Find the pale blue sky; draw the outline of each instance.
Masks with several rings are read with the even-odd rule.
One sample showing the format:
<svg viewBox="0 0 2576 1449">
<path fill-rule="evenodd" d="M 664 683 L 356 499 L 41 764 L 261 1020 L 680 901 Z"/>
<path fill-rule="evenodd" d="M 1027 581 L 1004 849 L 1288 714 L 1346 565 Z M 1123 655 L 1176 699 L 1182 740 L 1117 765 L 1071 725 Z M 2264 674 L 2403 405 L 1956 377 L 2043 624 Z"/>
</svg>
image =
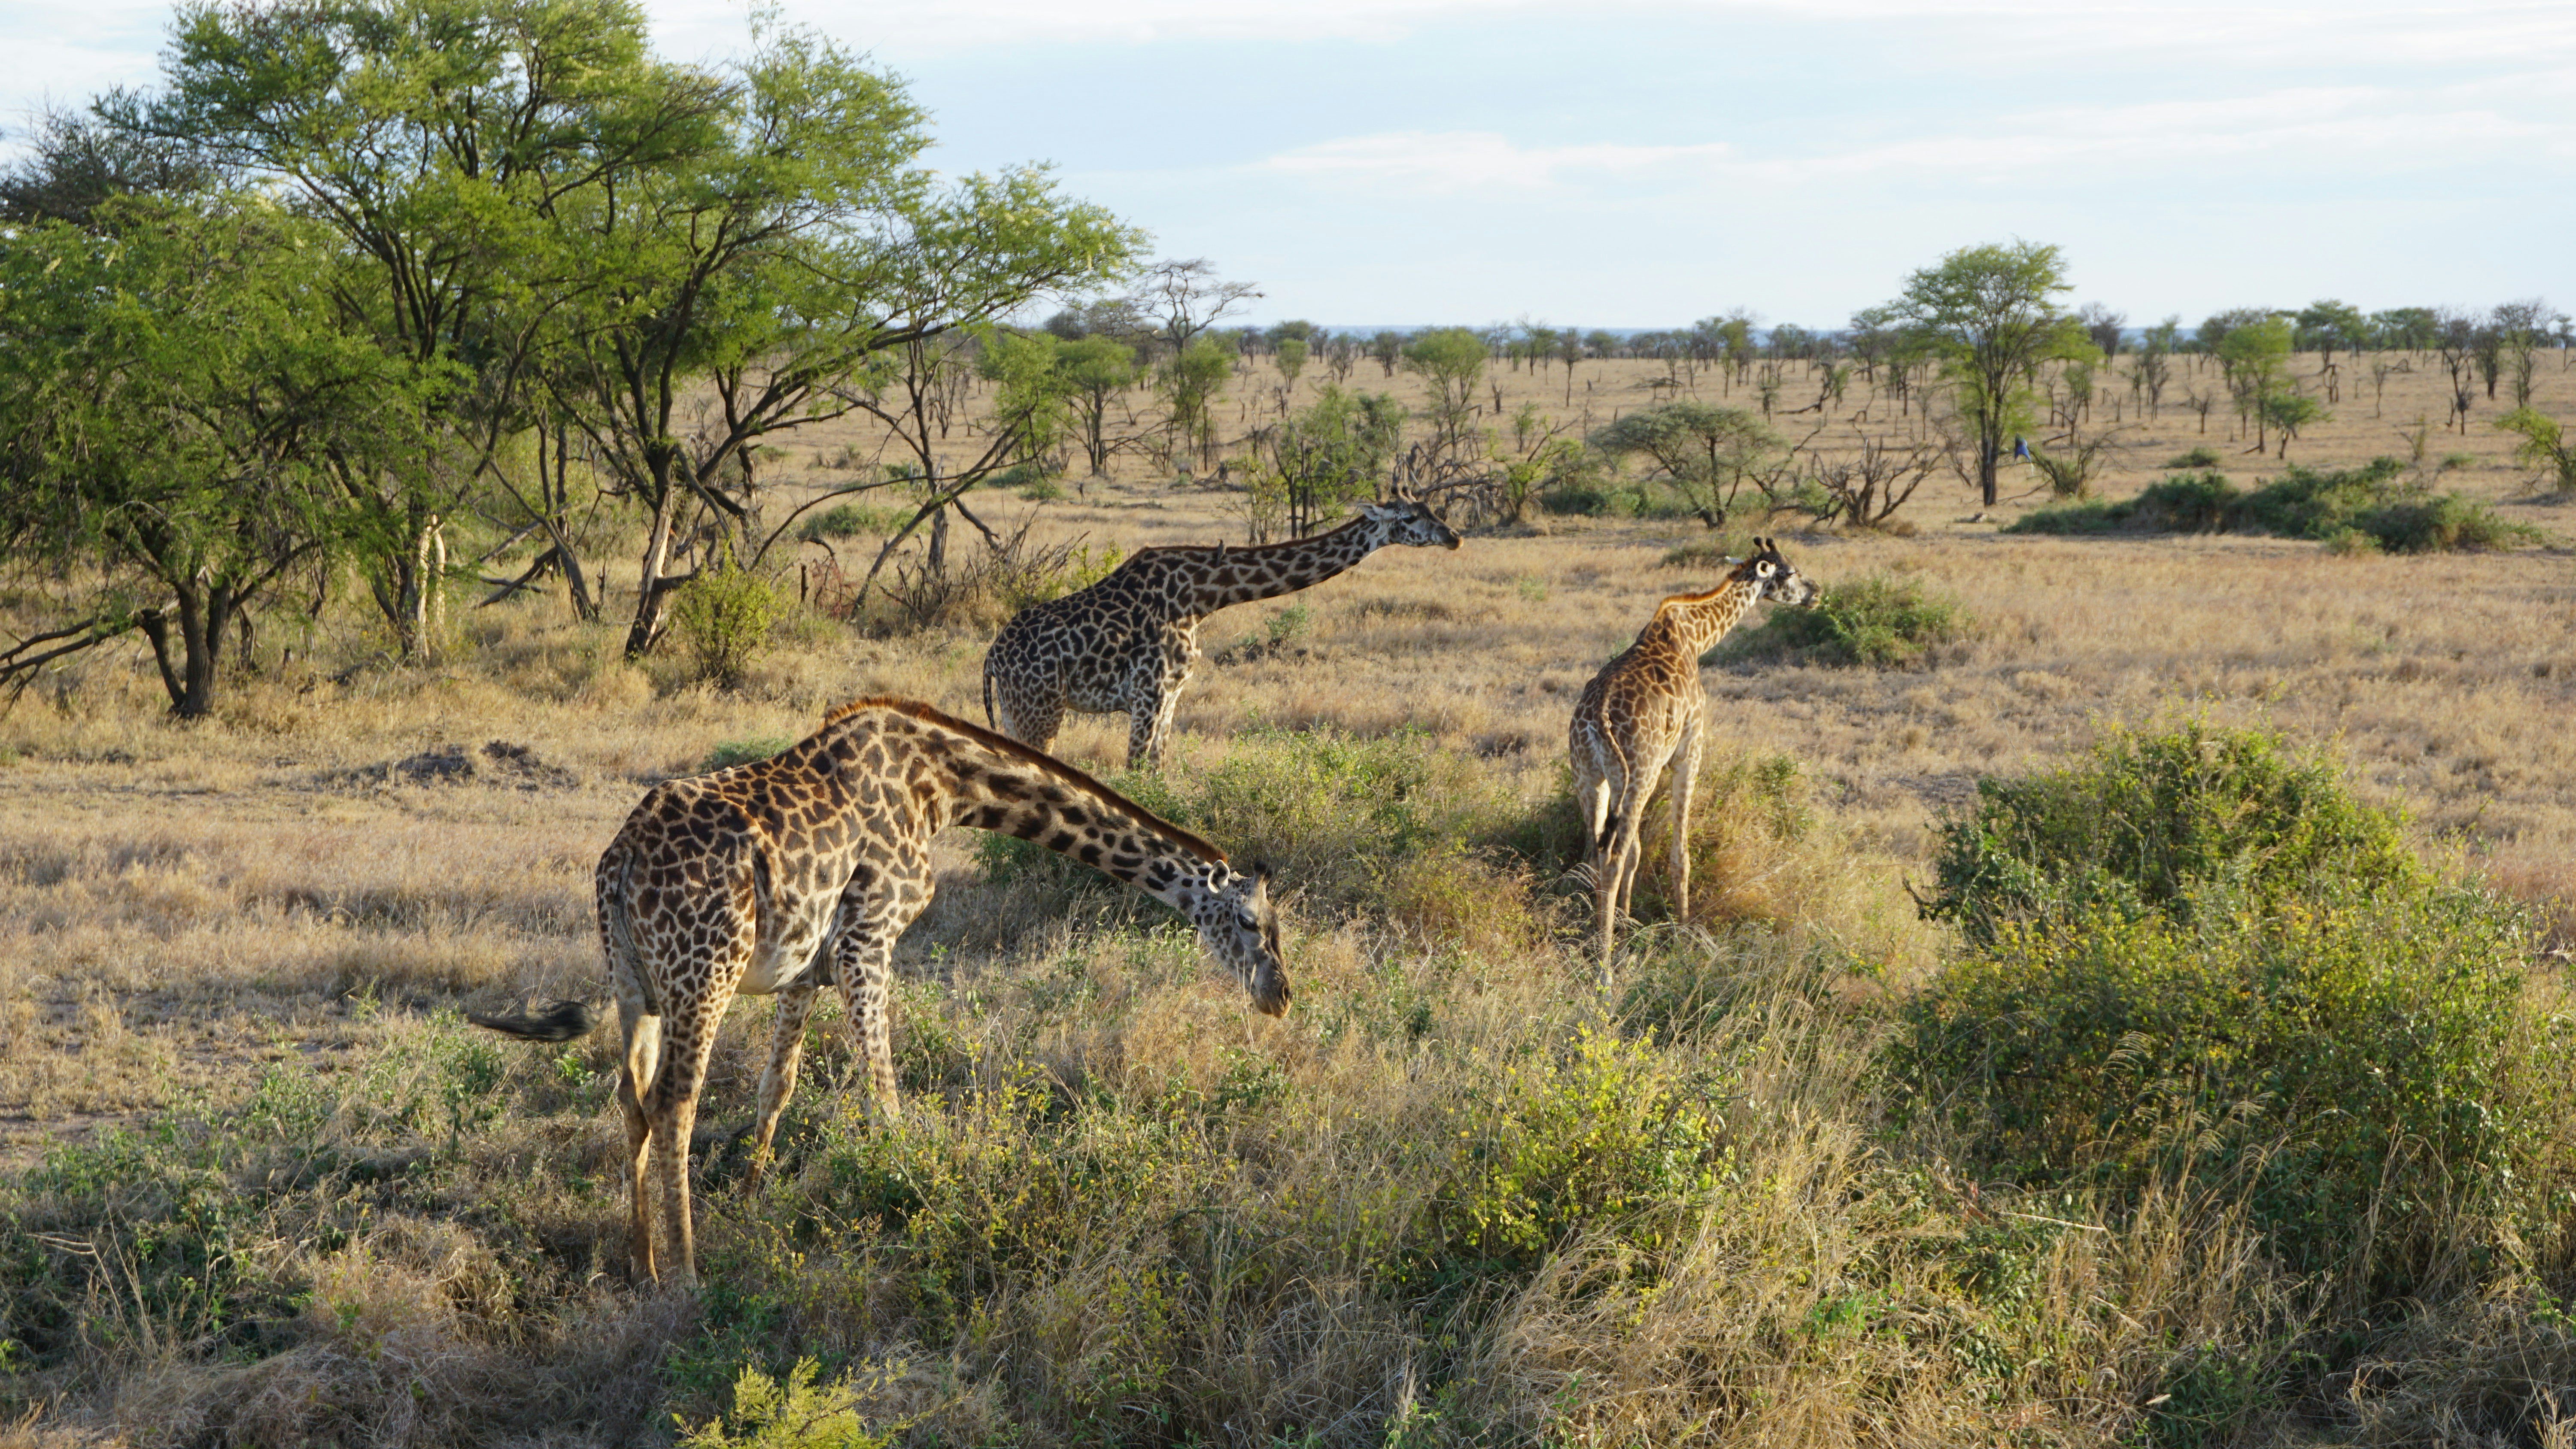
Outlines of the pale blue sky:
<svg viewBox="0 0 2576 1449">
<path fill-rule="evenodd" d="M 1735 306 L 1820 329 L 1896 292 L 1907 271 L 1961 245 L 2026 237 L 2063 246 L 2080 300 L 2102 300 L 2138 321 L 2338 296 L 2362 306 L 2483 305 L 2533 294 L 2576 305 L 2576 4 L 2095 4 L 2067 1 L 1526 4 L 1500 0 L 966 0 L 905 7 L 785 0 L 783 18 L 835 35 L 906 77 L 938 121 L 937 164 L 958 170 L 1052 160 L 1069 188 L 1151 230 L 1163 255 L 1201 256 L 1268 291 L 1256 314 L 1346 324 L 1535 321 L 1617 327 L 1673 325 Z M 34 105 L 152 81 L 169 7 L 116 0 L 7 0 L 0 10 L 0 120 L 14 128 Z M 697 58 L 740 47 L 745 10 L 725 0 L 646 0 L 666 54 Z"/>
</svg>

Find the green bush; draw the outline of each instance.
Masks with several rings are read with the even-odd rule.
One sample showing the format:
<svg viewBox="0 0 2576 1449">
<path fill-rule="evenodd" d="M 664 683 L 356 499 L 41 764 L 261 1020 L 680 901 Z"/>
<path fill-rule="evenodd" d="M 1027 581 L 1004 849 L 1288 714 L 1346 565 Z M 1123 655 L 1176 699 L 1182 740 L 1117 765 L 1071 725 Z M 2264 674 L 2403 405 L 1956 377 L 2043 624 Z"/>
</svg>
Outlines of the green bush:
<svg viewBox="0 0 2576 1449">
<path fill-rule="evenodd" d="M 1587 479 L 1565 482 L 1541 489 L 1537 500 L 1544 511 L 1559 515 L 1596 517 L 1624 517 L 1632 501 L 1632 490 L 1604 479 Z"/>
<path fill-rule="evenodd" d="M 2017 778 L 1983 778 L 1975 808 L 1941 823 L 1929 917 L 1955 922 L 1974 943 L 1992 943 L 2007 923 L 2113 914 L 2132 918 L 2157 912 L 2188 920 L 2205 903 L 2272 911 L 2322 880 L 2395 887 L 2421 886 L 2428 874 L 2404 845 L 2395 816 L 2355 801 L 2327 764 L 2290 758 L 2277 737 L 2252 730 L 2218 730 L 2196 721 L 2162 733 L 2122 732 L 2103 740 L 2076 767 Z"/>
<path fill-rule="evenodd" d="M 2239 530 L 2272 533 L 2290 537 L 2322 539 L 2356 524 L 2361 517 L 2390 499 L 2399 488 L 2403 465 L 2396 459 L 2384 456 L 2358 468 L 2321 472 L 2295 464 L 2243 497 L 2231 511 L 2229 525 Z"/>
<path fill-rule="evenodd" d="M 2094 499 L 2064 506 L 2035 510 L 1998 531 L 2007 534 L 2069 536 L 2099 535 L 2120 532 L 2127 528 L 2134 511 L 2128 501 L 2115 503 Z"/>
<path fill-rule="evenodd" d="M 772 758 L 798 742 L 787 737 L 755 737 L 720 743 L 700 762 L 699 772 L 704 773 L 733 766 Z"/>
<path fill-rule="evenodd" d="M 1709 1197 L 1732 1160 L 1711 1082 L 1675 1072 L 1672 1059 L 1643 1044 L 1585 1027 L 1566 1050 L 1513 1067 L 1490 1101 L 1458 1111 L 1457 1152 L 1434 1208 L 1435 1234 L 1451 1263 L 1478 1271 L 1530 1270 L 1576 1228 L 1594 1222 L 1612 1225 L 1621 1238 L 1647 1248 L 1669 1247 L 1675 1230 L 1686 1230 L 1690 1214 L 1672 1209 Z"/>
<path fill-rule="evenodd" d="M 2198 445 L 2167 461 L 2165 467 L 2178 470 L 2207 470 L 2219 468 L 2222 460 L 2215 450 L 2205 445 Z"/>
<path fill-rule="evenodd" d="M 2539 530 L 2502 520 L 2484 503 L 2454 494 L 2412 496 L 2385 503 L 2356 519 L 2356 530 L 2373 539 L 2382 551 L 2404 553 L 2459 551 L 2492 551 L 2543 541 Z"/>
<path fill-rule="evenodd" d="M 1658 561 L 1658 567 L 1716 572 L 1726 571 L 1752 552 L 1750 534 L 1737 530 L 1729 530 L 1714 538 L 1680 545 L 1668 550 Z"/>
<path fill-rule="evenodd" d="M 2518 1005 L 2529 941 L 2519 914 L 2487 893 L 2442 882 L 2403 846 L 2394 816 L 2357 803 L 2327 766 L 2290 759 L 2274 736 L 2190 724 L 2164 733 L 2116 735 L 2068 771 L 1982 782 L 1975 810 L 1944 823 L 1929 914 L 1959 922 L 1974 949 L 1907 1006 L 1891 1066 L 1917 1109 L 1942 1116 L 1982 1160 L 2024 1185 L 2100 1189 L 2132 1197 L 2156 1185 L 2223 1189 L 2241 1198 L 2281 1259 L 2299 1273 L 2331 1273 L 2363 1302 L 2410 1291 L 2512 1241 L 2527 1166 L 2545 1147 L 2547 1123 L 2520 1095 L 2536 1080 Z"/>
<path fill-rule="evenodd" d="M 798 527 L 797 538 L 809 542 L 860 536 L 881 536 L 892 532 L 903 523 L 903 515 L 893 510 L 882 509 L 855 502 L 839 504 L 806 518 Z"/>
<path fill-rule="evenodd" d="M 2497 1245 L 2497 1218 L 2515 1210 L 2516 1169 L 2547 1128 L 2521 1106 L 2516 1022 L 2526 940 L 2515 913 L 2484 893 L 2420 883 L 2385 888 L 2314 880 L 2293 904 L 2186 922 L 2108 910 L 2000 932 L 1988 950 L 1953 964 L 1907 1008 L 1892 1065 L 1924 1104 L 1934 1104 L 1977 1156 L 2025 1186 L 2080 1186 L 2130 1197 L 2163 1183 L 2243 1192 L 2253 1223 L 2292 1272 L 2343 1274 L 2365 1303 L 2417 1290 L 2451 1250 Z"/>
<path fill-rule="evenodd" d="M 855 1384 L 847 1373 L 829 1384 L 816 1384 L 820 1364 L 810 1357 L 797 1360 L 782 1383 L 748 1365 L 742 1369 L 733 1386 L 733 1408 L 725 1417 L 684 1433 L 678 1441 L 680 1449 L 885 1449 L 900 1438 L 900 1425 L 878 1432 L 861 1410 L 860 1397 L 878 1383 Z"/>
<path fill-rule="evenodd" d="M 1740 631 L 1717 649 L 1720 657 L 1782 659 L 1846 667 L 1901 667 L 1921 662 L 1936 646 L 1964 639 L 1973 632 L 1973 620 L 1955 600 L 1934 593 L 1915 580 L 1870 576 L 1824 587 L 1813 607 L 1773 609 L 1759 627 Z"/>
<path fill-rule="evenodd" d="M 2217 471 L 2167 477 L 2129 500 L 2035 511 L 2002 531 L 2009 533 L 2083 535 L 2121 531 L 2196 532 L 2247 531 L 2321 541 L 2343 553 L 2360 549 L 2365 538 L 2375 550 L 2402 552 L 2500 549 L 2543 540 L 2539 531 L 2501 520 L 2483 503 L 2454 494 L 2436 494 L 2403 478 L 2403 464 L 2384 456 L 2358 468 L 2323 473 L 2296 465 L 2250 492 L 2239 491 Z"/>
<path fill-rule="evenodd" d="M 687 648 L 699 678 L 729 686 L 738 684 L 769 640 L 770 632 L 787 611 L 783 600 L 769 581 L 728 561 L 683 586 L 670 611 L 670 630 Z"/>
<path fill-rule="evenodd" d="M 2214 470 L 2170 476 L 2146 487 L 2131 503 L 2132 516 L 2149 527 L 2175 532 L 2216 532 L 2226 527 L 2232 511 L 2242 496 L 2223 474 Z"/>
</svg>

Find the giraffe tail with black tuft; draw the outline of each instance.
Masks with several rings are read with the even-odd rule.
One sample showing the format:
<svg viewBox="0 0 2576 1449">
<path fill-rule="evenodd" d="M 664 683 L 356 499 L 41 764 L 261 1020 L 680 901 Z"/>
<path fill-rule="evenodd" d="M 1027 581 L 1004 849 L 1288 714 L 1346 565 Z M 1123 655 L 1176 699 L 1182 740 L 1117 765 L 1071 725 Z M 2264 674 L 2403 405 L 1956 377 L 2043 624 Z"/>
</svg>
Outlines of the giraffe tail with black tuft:
<svg viewBox="0 0 2576 1449">
<path fill-rule="evenodd" d="M 982 680 L 982 691 L 984 710 L 989 728 L 999 731 L 995 719 L 992 701 L 993 686 L 991 665 L 988 658 L 983 671 Z"/>
<path fill-rule="evenodd" d="M 540 1042 L 562 1042 L 582 1037 L 595 1027 L 598 1019 L 588 1003 L 577 1000 L 564 1000 L 538 1011 L 501 1014 L 466 1013 L 470 1023 L 519 1039 Z"/>
</svg>

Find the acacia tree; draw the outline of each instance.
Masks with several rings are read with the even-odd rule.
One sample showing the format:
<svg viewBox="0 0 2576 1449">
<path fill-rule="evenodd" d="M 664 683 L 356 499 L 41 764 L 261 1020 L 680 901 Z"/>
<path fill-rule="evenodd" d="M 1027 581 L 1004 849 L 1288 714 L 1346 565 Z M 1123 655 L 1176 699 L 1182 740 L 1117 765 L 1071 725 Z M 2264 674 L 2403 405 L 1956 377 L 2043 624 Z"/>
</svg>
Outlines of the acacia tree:
<svg viewBox="0 0 2576 1449">
<path fill-rule="evenodd" d="M 1430 390 L 1426 412 L 1435 429 L 1431 447 L 1435 456 L 1446 455 L 1463 443 L 1475 412 L 1474 393 L 1487 359 L 1486 345 L 1471 329 L 1443 328 L 1424 332 L 1403 345 L 1402 366 L 1423 378 Z"/>
<path fill-rule="evenodd" d="M 628 654 L 653 648 L 671 592 L 698 577 L 699 560 L 680 566 L 685 525 L 699 515 L 740 539 L 739 558 L 764 549 L 756 443 L 772 434 L 864 409 L 891 423 L 920 464 L 922 520 L 938 521 L 972 479 L 943 473 L 930 432 L 936 412 L 948 349 L 922 346 L 1010 313 L 1053 290 L 1086 288 L 1123 272 L 1139 239 L 1101 209 L 1064 199 L 1039 169 L 969 176 L 943 187 L 916 161 L 930 140 L 922 116 L 894 82 L 828 42 L 793 33 L 772 37 L 720 87 L 690 143 L 620 186 L 565 198 L 548 219 L 595 286 L 560 309 L 548 332 L 545 376 L 648 521 Z M 713 400 L 692 416 L 692 384 L 706 382 Z"/>
<path fill-rule="evenodd" d="M 1234 373 L 1236 354 L 1227 338 L 1202 335 L 1191 340 L 1156 368 L 1156 385 L 1165 402 L 1166 457 L 1176 457 L 1185 448 L 1195 449 L 1203 461 L 1216 451 L 1214 405 Z"/>
<path fill-rule="evenodd" d="M 61 573 L 97 576 L 102 586 L 74 596 L 70 619 L 0 651 L 0 678 L 19 688 L 60 658 L 138 630 L 149 642 L 174 714 L 195 718 L 214 708 L 220 667 L 248 629 L 251 611 L 285 581 L 310 579 L 319 597 L 348 553 L 386 547 L 381 516 L 348 503 L 364 479 L 396 475 L 421 454 L 440 376 L 333 325 L 326 290 L 333 279 L 329 250 L 316 229 L 255 199 L 198 198 L 185 205 L 111 201 L 91 216 L 95 231 L 54 222 L 0 232 L 0 538 L 12 556 Z"/>
<path fill-rule="evenodd" d="M 524 422 L 530 341 L 555 304 L 592 282 L 545 224 L 552 211 L 659 166 L 708 132 L 724 87 L 704 75 L 650 59 L 639 10 L 622 0 L 321 0 L 296 6 L 232 6 L 199 0 L 180 6 L 161 95 L 109 98 L 99 114 L 119 130 L 194 147 L 214 163 L 258 181 L 330 230 L 340 271 L 324 295 L 336 321 L 418 367 L 451 368 L 468 384 L 449 390 L 416 465 L 347 480 L 350 505 L 370 515 L 373 544 L 358 556 L 373 595 L 406 652 L 416 652 L 429 579 L 421 565 L 428 528 L 492 471 L 497 452 Z M 556 527 L 555 547 L 569 557 L 572 546 Z"/>
<path fill-rule="evenodd" d="M 2254 452 L 2260 453 L 2268 446 L 2266 431 L 2275 421 L 2274 401 L 2288 388 L 2287 367 L 2294 338 L 2294 326 L 2288 317 L 2267 316 L 2230 327 L 2217 349 L 2227 383 L 2241 422 L 2253 424 L 2259 433 Z"/>
<path fill-rule="evenodd" d="M 1142 317 L 1150 318 L 1155 336 L 1176 358 L 1215 323 L 1264 295 L 1254 283 L 1222 281 L 1210 260 L 1202 259 L 1164 260 L 1148 266 L 1127 303 Z"/>
<path fill-rule="evenodd" d="M 1998 501 L 1997 467 L 2006 439 L 2026 423 L 2031 401 L 2030 379 L 2044 361 L 2090 354 L 2080 323 L 2059 311 L 2052 298 L 2071 289 L 2058 247 L 2016 240 L 2013 244 L 1969 247 L 1949 253 L 1937 264 L 1914 272 L 1890 310 L 1941 351 L 1962 419 L 1968 424 L 1978 452 L 1977 479 L 1985 504 Z"/>
<path fill-rule="evenodd" d="M 215 158 L 266 180 L 337 233 L 346 273 L 330 292 L 341 321 L 416 362 L 460 365 L 471 382 L 448 399 L 446 444 L 423 467 L 374 479 L 363 503 L 390 519 L 375 570 L 379 602 L 403 629 L 425 585 L 411 540 L 470 486 L 515 487 L 494 461 L 518 431 L 539 420 L 581 432 L 617 491 L 648 516 L 630 654 L 652 647 L 672 591 L 695 575 L 672 566 L 674 535 L 701 512 L 748 541 L 758 519 L 757 440 L 850 407 L 837 382 L 880 352 L 1020 307 L 1047 292 L 1124 276 L 1138 239 L 1100 211 L 1061 199 L 1040 171 L 940 184 L 917 160 L 928 141 L 923 116 L 893 80 L 822 40 L 755 25 L 751 55 L 722 69 L 677 65 L 650 54 L 642 11 L 628 0 L 321 0 L 266 8 L 195 4 L 182 11 L 168 97 L 124 113 L 155 134 L 198 136 Z M 543 501 L 521 500 L 568 559 L 574 545 Z"/>
<path fill-rule="evenodd" d="M 1654 459 L 1707 528 L 1723 528 L 1745 483 L 1763 475 L 1765 468 L 1791 450 L 1771 427 L 1744 410 L 1679 399 L 1629 412 L 1593 434 L 1591 444 L 1612 456 L 1642 453 Z"/>
<path fill-rule="evenodd" d="M 2127 320 L 2126 315 L 2112 310 L 2105 303 L 2086 303 L 2077 313 L 2077 319 L 2082 326 L 2089 341 L 2106 357 L 2115 356 L 2123 345 L 2123 335 Z"/>
<path fill-rule="evenodd" d="M 2371 313 L 2368 322 L 2369 336 L 2377 347 L 2415 352 L 2431 350 L 2441 329 L 2441 317 L 2435 309 L 2423 307 L 2402 307 Z"/>
<path fill-rule="evenodd" d="M 149 135 L 110 123 L 99 116 L 56 109 L 41 115 L 24 135 L 28 153 L 0 173 L 0 222 L 21 223 L 55 220 L 90 226 L 99 208 L 112 197 L 196 192 L 213 188 L 220 180 L 218 170 L 193 143 Z"/>
<path fill-rule="evenodd" d="M 2472 405 L 2473 381 L 2481 330 L 2479 320 L 2472 315 L 2446 308 L 2434 313 L 2430 347 L 2440 356 L 2449 377 L 2451 418 L 2465 436 L 2467 415 Z"/>
<path fill-rule="evenodd" d="M 1105 476 L 1111 455 L 1133 442 L 1132 437 L 1113 437 L 1110 425 L 1111 410 L 1138 379 L 1135 349 L 1115 338 L 1094 335 L 1060 347 L 1056 355 L 1057 376 L 1068 398 L 1091 477 Z"/>
</svg>

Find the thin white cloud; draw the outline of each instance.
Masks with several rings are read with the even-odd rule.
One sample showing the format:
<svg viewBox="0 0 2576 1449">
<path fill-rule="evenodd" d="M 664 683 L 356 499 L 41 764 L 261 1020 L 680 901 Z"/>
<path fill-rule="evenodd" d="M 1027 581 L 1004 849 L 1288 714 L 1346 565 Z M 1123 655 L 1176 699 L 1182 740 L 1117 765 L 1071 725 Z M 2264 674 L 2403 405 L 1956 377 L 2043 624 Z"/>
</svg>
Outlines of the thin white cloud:
<svg viewBox="0 0 2576 1449">
<path fill-rule="evenodd" d="M 2483 85 L 2408 91 L 2372 86 L 2282 88 L 2235 96 L 2034 110 L 1953 125 L 1899 140 L 1758 154 L 1721 140 L 1619 144 L 1523 144 L 1491 131 L 1405 131 L 1339 138 L 1266 157 L 1248 169 L 1335 186 L 1384 192 L 1550 189 L 1595 195 L 1688 194 L 1751 184 L 1784 187 L 1881 179 L 1937 184 L 1946 179 L 2043 185 L 2125 172 L 2142 177 L 2237 159 L 2258 160 L 2285 177 L 2402 170 L 2510 148 L 2532 155 L 2576 158 L 2576 118 L 2519 114 L 2485 103 L 2496 97 Z"/>
<path fill-rule="evenodd" d="M 1349 179 L 1411 189 L 1463 191 L 1498 187 L 1532 189 L 1556 186 L 1569 172 L 1592 177 L 1662 172 L 1725 161 L 1735 149 L 1722 142 L 1672 145 L 1588 144 L 1523 147 L 1494 132 L 1404 132 L 1345 138 L 1293 150 L 1256 163 L 1255 169 L 1293 176 Z"/>
<path fill-rule="evenodd" d="M 1999 64 L 2063 63 L 2088 55 L 2135 61 L 2152 51 L 2201 65 L 2230 67 L 2284 62 L 2438 64 L 2526 59 L 2538 53 L 2576 54 L 2576 6 L 2508 0 L 2428 6 L 2417 0 L 2276 0 L 2255 4 L 2091 3 L 2062 0 L 1595 0 L 1589 15 L 1789 24 L 1819 28 L 1901 25 L 1916 35 L 1935 25 L 1946 34 L 1943 47 Z M 869 11 L 862 24 L 828 0 L 785 0 L 785 17 L 892 51 L 949 52 L 1040 44 L 1352 40 L 1393 44 L 1443 22 L 1569 22 L 1562 6 L 1539 0 L 964 0 Z M 744 9 L 739 0 L 670 0 L 652 7 L 656 31 L 669 38 L 738 36 Z"/>
</svg>

